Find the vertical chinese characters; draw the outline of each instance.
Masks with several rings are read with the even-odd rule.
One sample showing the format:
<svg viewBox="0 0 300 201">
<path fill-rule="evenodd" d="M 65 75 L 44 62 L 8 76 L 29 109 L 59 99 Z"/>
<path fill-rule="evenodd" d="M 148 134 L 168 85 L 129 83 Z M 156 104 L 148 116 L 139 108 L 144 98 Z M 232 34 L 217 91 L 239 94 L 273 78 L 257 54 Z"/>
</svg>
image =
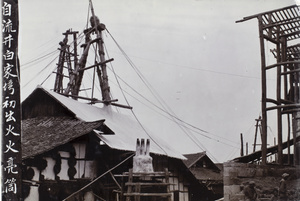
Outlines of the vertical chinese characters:
<svg viewBox="0 0 300 201">
<path fill-rule="evenodd" d="M 21 182 L 21 143 L 21 133 L 20 110 L 20 88 L 17 57 L 18 33 L 18 21 L 17 17 L 18 7 L 18 1 L 7 0 L 2 3 L 2 79 L 2 134 L 2 176 L 3 176 L 2 183 L 2 195 L 8 200 L 20 200 Z"/>
</svg>

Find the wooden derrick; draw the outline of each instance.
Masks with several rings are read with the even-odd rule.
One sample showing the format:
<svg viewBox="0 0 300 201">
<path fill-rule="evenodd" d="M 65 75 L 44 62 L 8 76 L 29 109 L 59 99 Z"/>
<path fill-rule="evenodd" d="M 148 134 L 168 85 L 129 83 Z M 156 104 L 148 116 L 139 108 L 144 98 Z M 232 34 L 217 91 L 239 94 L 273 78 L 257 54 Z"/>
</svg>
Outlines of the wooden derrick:
<svg viewBox="0 0 300 201">
<path fill-rule="evenodd" d="M 236 22 L 241 22 L 256 18 L 258 19 L 259 37 L 260 46 L 261 66 L 261 110 L 262 116 L 261 121 L 262 133 L 262 138 L 261 161 L 264 166 L 267 162 L 267 134 L 268 112 L 272 110 L 277 110 L 277 135 L 278 143 L 277 147 L 278 157 L 278 163 L 282 166 L 284 162 L 283 147 L 283 134 L 290 132 L 284 130 L 283 121 L 283 115 L 292 115 L 294 120 L 292 121 L 288 121 L 288 128 L 292 125 L 294 133 L 298 133 L 294 137 L 294 147 L 298 147 L 294 152 L 294 165 L 299 165 L 300 161 L 298 161 L 300 153 L 300 144 L 296 144 L 296 139 L 300 134 L 299 130 L 300 120 L 296 117 L 300 116 L 299 101 L 299 65 L 300 63 L 299 58 L 300 44 L 295 44 L 295 40 L 300 38 L 299 28 L 299 7 L 295 5 L 286 7 L 246 17 Z M 268 93 L 267 78 L 271 69 L 277 70 L 276 83 L 276 95 L 272 98 L 270 98 L 271 94 Z M 276 60 L 275 64 L 267 65 L 266 62 L 267 58 L 266 51 L 267 46 L 265 42 L 271 42 L 277 47 L 273 50 L 271 50 Z M 275 104 L 275 106 L 269 106 L 269 103 Z"/>
<path fill-rule="evenodd" d="M 65 37 L 61 43 L 60 54 L 56 74 L 56 79 L 54 87 L 54 91 L 63 95 L 71 97 L 76 100 L 79 99 L 88 100 L 90 104 L 101 103 L 107 105 L 111 105 L 128 109 L 132 109 L 132 107 L 130 106 L 114 103 L 117 100 L 112 100 L 110 94 L 110 90 L 106 66 L 107 63 L 113 61 L 113 59 L 105 60 L 102 32 L 106 29 L 104 24 L 102 24 L 97 16 L 95 16 L 93 6 L 90 0 L 92 15 L 90 19 L 90 25 L 92 26 L 84 30 L 85 40 L 85 44 L 81 45 L 83 48 L 83 53 L 78 61 L 77 54 L 77 32 L 73 32 L 69 30 L 64 33 Z M 93 90 L 90 97 L 85 97 L 78 95 L 81 90 L 81 86 L 85 70 L 92 69 L 90 68 L 94 68 L 98 78 L 100 86 L 102 96 L 102 100 L 93 97 L 95 92 Z M 95 50 L 95 54 L 99 56 L 100 61 L 95 61 L 93 65 L 87 67 L 86 65 L 90 48 L 94 44 L 96 45 Z M 73 34 L 73 42 L 68 44 L 68 36 Z M 67 72 L 68 76 L 64 74 L 64 68 L 68 68 Z M 91 85 L 93 85 L 92 89 L 94 89 L 94 78 Z M 70 46 L 72 46 L 74 50 L 70 51 Z M 92 34 L 96 35 L 93 39 L 91 36 Z M 64 77 L 68 79 L 67 81 L 64 81 Z M 67 64 L 67 67 L 64 65 Z M 64 85 L 67 83 L 65 87 Z"/>
<path fill-rule="evenodd" d="M 76 34 L 79 32 L 73 32 L 69 30 L 64 33 L 65 37 L 63 41 L 59 44 L 61 45 L 59 59 L 56 74 L 56 79 L 54 89 L 54 91 L 69 96 L 69 95 L 74 99 L 78 99 L 80 89 L 85 70 L 92 68 L 96 68 L 102 94 L 102 99 L 105 104 L 110 104 L 110 92 L 108 82 L 108 78 L 106 68 L 106 64 L 114 59 L 105 60 L 104 54 L 104 50 L 101 31 L 105 30 L 105 25 L 100 23 L 98 17 L 94 16 L 94 12 L 92 11 L 93 15 L 91 18 L 91 23 L 92 27 L 89 28 L 84 31 L 85 37 L 85 43 L 80 47 L 84 47 L 83 52 L 79 60 L 78 61 L 77 54 L 77 39 Z M 91 67 L 86 67 L 86 64 L 90 48 L 92 44 L 96 44 L 98 50 L 98 54 L 100 58 L 100 62 L 95 62 L 95 65 L 89 66 Z M 69 50 L 68 37 L 69 35 L 73 35 L 73 47 L 74 45 L 73 53 Z M 69 78 L 67 86 L 64 89 L 63 82 L 63 78 L 65 77 Z M 68 76 L 64 75 L 63 71 L 65 63 L 67 64 L 68 72 Z M 96 39 L 91 39 L 91 33 L 96 33 Z M 73 64 L 74 68 L 72 68 L 72 57 L 73 59 Z M 95 17 L 97 20 L 93 21 L 92 19 Z"/>
</svg>

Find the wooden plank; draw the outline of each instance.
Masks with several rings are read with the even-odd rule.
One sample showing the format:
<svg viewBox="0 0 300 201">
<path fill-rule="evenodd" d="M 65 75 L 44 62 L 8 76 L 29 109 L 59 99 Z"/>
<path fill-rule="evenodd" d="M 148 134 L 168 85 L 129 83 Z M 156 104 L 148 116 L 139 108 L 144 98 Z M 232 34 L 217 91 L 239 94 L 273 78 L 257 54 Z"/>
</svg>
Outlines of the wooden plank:
<svg viewBox="0 0 300 201">
<path fill-rule="evenodd" d="M 165 177 L 165 172 L 154 172 L 150 173 L 132 173 L 132 177 L 146 177 L 144 176 L 151 177 Z M 125 177 L 129 175 L 129 173 L 127 172 L 125 172 L 121 175 L 114 175 L 117 176 L 121 176 Z"/>
<path fill-rule="evenodd" d="M 127 197 L 131 196 L 135 196 L 139 195 L 137 196 L 152 197 L 167 197 L 172 196 L 172 193 L 124 193 L 124 196 L 128 196 Z"/>
<path fill-rule="evenodd" d="M 152 183 L 154 182 L 149 183 L 135 182 L 137 183 L 132 182 L 128 182 L 124 185 L 127 186 L 138 186 L 136 185 L 145 186 L 161 186 L 174 185 L 170 183 Z"/>
</svg>

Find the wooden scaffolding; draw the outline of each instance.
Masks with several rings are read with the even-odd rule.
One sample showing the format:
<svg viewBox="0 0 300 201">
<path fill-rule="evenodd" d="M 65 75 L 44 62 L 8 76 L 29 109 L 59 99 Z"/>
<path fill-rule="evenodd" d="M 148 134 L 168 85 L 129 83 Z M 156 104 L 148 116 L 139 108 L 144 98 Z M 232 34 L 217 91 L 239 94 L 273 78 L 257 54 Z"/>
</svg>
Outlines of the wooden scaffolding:
<svg viewBox="0 0 300 201">
<path fill-rule="evenodd" d="M 268 112 L 273 110 L 277 111 L 277 134 L 278 144 L 277 148 L 278 158 L 278 162 L 281 166 L 283 162 L 283 116 L 287 115 L 287 130 L 285 130 L 288 137 L 287 141 L 289 141 L 291 130 L 293 134 L 293 143 L 288 145 L 288 149 L 292 145 L 294 145 L 294 165 L 300 165 L 300 142 L 295 141 L 300 135 L 300 89 L 299 85 L 300 73 L 300 63 L 299 59 L 300 51 L 300 45 L 299 41 L 300 35 L 300 16 L 299 7 L 296 5 L 287 7 L 246 17 L 236 22 L 241 22 L 256 18 L 258 19 L 259 36 L 260 42 L 261 66 L 261 80 L 262 92 L 261 96 L 262 128 L 262 147 L 261 154 L 262 164 L 266 164 L 267 150 L 267 116 Z M 267 77 L 272 69 L 276 71 L 276 93 L 275 97 L 270 97 L 267 90 Z M 271 51 L 276 59 L 276 63 L 269 65 L 266 64 L 266 51 Z M 266 43 L 269 42 L 274 44 L 275 48 L 270 50 Z"/>
<path fill-rule="evenodd" d="M 134 173 L 130 168 L 129 172 L 125 172 L 121 175 L 115 175 L 121 177 L 123 181 L 122 187 L 122 191 L 117 191 L 117 200 L 124 201 L 157 201 L 155 200 L 164 201 L 171 201 L 173 192 L 170 192 L 170 187 L 171 183 L 169 182 L 169 178 L 170 174 L 167 168 L 165 171 L 159 172 L 138 173 Z"/>
</svg>

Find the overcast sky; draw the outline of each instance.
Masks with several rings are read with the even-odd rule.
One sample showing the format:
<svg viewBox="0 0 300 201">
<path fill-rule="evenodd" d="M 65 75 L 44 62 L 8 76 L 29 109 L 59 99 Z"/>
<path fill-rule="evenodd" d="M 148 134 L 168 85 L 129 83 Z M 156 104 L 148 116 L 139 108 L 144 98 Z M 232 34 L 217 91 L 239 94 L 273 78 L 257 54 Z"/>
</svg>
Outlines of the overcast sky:
<svg viewBox="0 0 300 201">
<path fill-rule="evenodd" d="M 216 162 L 223 162 L 238 156 L 240 152 L 240 133 L 244 134 L 244 141 L 249 143 L 249 151 L 251 151 L 255 132 L 255 120 L 260 114 L 261 87 L 260 83 L 260 59 L 258 29 L 258 24 L 256 18 L 239 24 L 234 22 L 247 16 L 295 4 L 293 0 L 142 0 L 93 0 L 95 13 L 142 74 L 177 117 L 190 124 L 208 132 L 185 132 L 176 124 L 161 115 L 162 112 L 134 92 L 127 84 L 136 90 L 155 105 L 161 106 L 125 59 L 107 32 L 104 33 L 104 39 L 110 58 L 114 58 L 113 65 L 115 71 L 126 83 L 120 82 L 128 100 L 138 118 L 149 130 L 163 137 L 184 153 L 207 151 L 208 155 Z M 34 60 L 57 50 L 59 41 L 63 39 L 62 33 L 71 28 L 75 31 L 82 32 L 87 22 L 89 0 L 55 0 L 49 1 L 27 0 L 19 2 L 20 24 L 20 49 L 22 100 L 35 89 L 36 85 L 41 84 L 56 67 L 58 51 L 40 60 Z M 109 74 L 111 90 L 114 97 L 118 99 L 120 104 L 126 104 L 122 94 L 116 86 L 116 81 L 113 75 Z M 271 121 L 269 125 L 269 142 L 272 146 L 276 134 L 276 128 Z M 53 75 L 42 85 L 46 88 L 53 89 Z M 267 55 L 267 63 L 273 63 L 272 53 Z M 87 75 L 88 79 L 84 83 L 86 88 L 90 87 L 91 81 Z M 275 78 L 270 77 L 267 82 L 274 83 Z M 270 93 L 276 89 L 271 88 Z"/>
</svg>

